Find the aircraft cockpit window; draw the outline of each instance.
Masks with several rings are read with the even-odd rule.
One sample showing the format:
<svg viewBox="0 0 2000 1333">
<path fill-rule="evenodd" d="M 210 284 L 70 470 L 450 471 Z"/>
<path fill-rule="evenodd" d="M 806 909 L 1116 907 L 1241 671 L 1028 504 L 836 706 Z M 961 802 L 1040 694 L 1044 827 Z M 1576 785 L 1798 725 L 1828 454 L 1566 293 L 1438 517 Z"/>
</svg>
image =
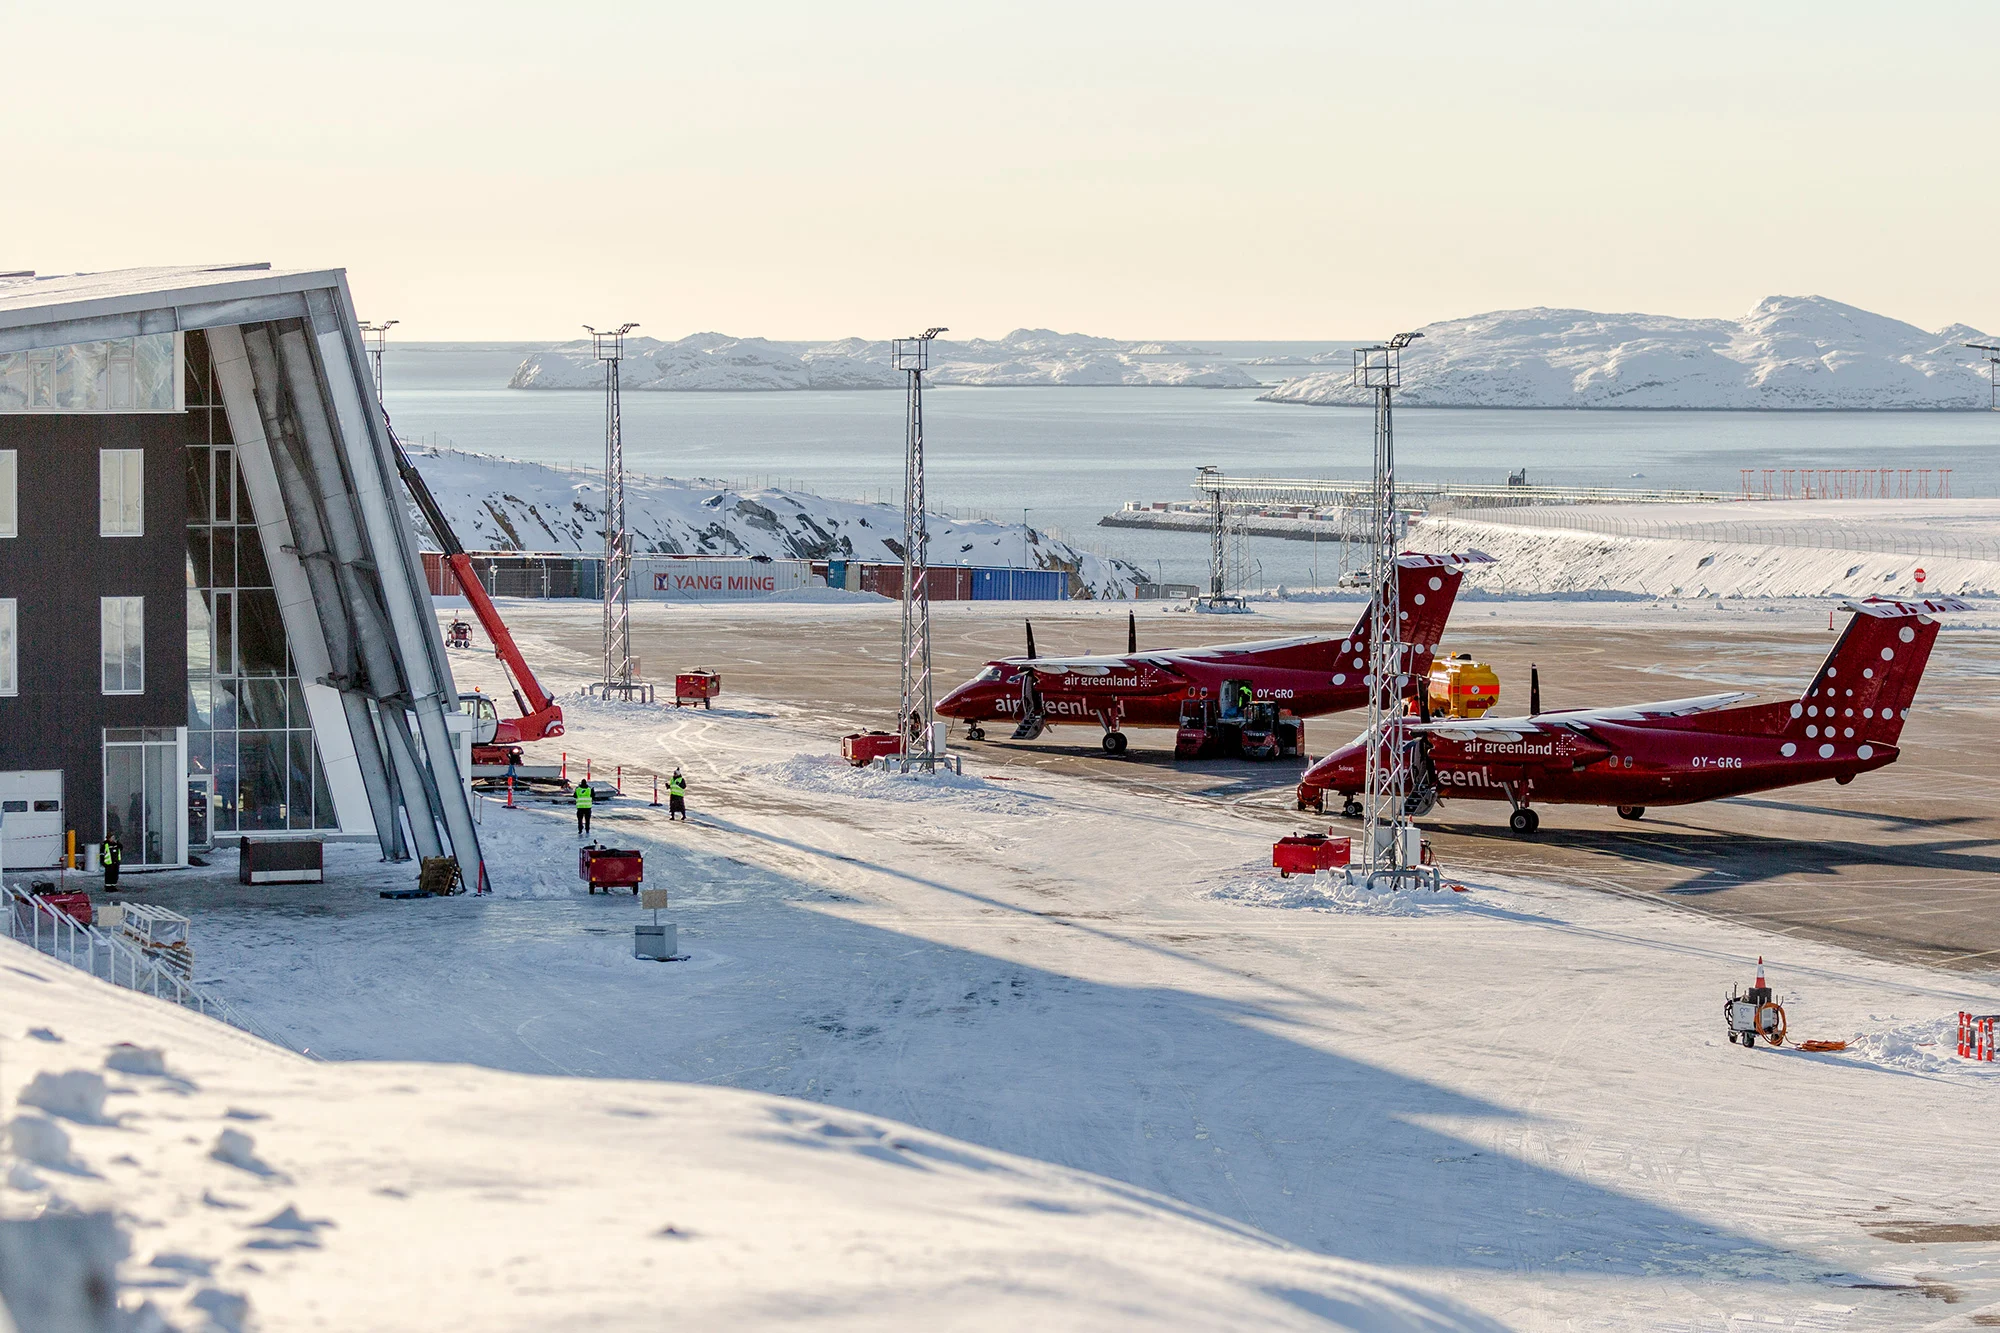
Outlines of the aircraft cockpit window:
<svg viewBox="0 0 2000 1333">
<path fill-rule="evenodd" d="M 988 665 L 974 678 L 978 682 L 983 682 L 999 680 L 1002 674 L 1002 669 L 996 665 Z"/>
</svg>

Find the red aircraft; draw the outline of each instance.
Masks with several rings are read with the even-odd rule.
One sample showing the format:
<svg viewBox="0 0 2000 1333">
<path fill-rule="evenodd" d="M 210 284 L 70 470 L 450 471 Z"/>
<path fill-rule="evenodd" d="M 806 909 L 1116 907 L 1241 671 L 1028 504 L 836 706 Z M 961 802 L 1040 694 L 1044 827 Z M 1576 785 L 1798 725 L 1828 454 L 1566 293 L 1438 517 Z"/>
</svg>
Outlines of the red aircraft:
<svg viewBox="0 0 2000 1333">
<path fill-rule="evenodd" d="M 1301 718 L 1362 706 L 1366 701 L 1365 676 L 1373 603 L 1346 637 L 1306 637 L 1147 653 L 1137 651 L 1135 618 L 1128 617 L 1128 653 L 1123 656 L 1039 657 L 1029 625 L 1026 656 L 996 660 L 937 704 L 938 715 L 966 721 L 968 738 L 983 739 L 982 722 L 1002 720 L 1015 724 L 1011 739 L 1031 741 L 1056 724 L 1100 724 L 1105 752 L 1116 754 L 1126 750 L 1125 727 L 1178 728 L 1176 756 L 1183 758 L 1234 750 L 1254 759 L 1299 752 L 1304 734 Z M 1476 551 L 1460 555 L 1405 554 L 1398 557 L 1401 640 L 1411 646 L 1408 693 L 1421 689 L 1465 570 L 1492 558 Z"/>
<path fill-rule="evenodd" d="M 1532 684 L 1529 717 L 1399 722 L 1393 724 L 1410 747 L 1416 788 L 1405 800 L 1411 815 L 1427 814 L 1441 797 L 1507 801 L 1513 806 L 1508 825 L 1516 835 L 1531 835 L 1540 824 L 1533 803 L 1614 805 L 1623 819 L 1638 820 L 1650 805 L 1678 805 L 1830 779 L 1842 784 L 1898 759 L 1897 741 L 1938 631 L 1934 613 L 1971 609 L 1951 597 L 1906 601 L 1872 597 L 1843 604 L 1855 614 L 1812 682 L 1795 703 L 1744 704 L 1752 694 L 1730 693 L 1608 709 L 1540 711 L 1538 680 Z M 1310 767 L 1298 789 L 1299 808 L 1322 809 L 1328 790 L 1345 796 L 1344 814 L 1359 815 L 1369 738 L 1362 736 Z"/>
</svg>

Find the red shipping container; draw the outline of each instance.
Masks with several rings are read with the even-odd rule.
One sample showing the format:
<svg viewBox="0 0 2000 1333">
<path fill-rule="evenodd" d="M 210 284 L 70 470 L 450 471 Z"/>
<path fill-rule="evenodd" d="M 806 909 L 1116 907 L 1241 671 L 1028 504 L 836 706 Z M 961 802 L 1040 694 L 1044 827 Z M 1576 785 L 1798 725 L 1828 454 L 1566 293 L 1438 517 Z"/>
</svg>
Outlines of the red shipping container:
<svg viewBox="0 0 2000 1333">
<path fill-rule="evenodd" d="M 1320 834 L 1306 834 L 1283 837 L 1273 847 L 1272 865 L 1280 870 L 1281 877 L 1289 877 L 1292 873 L 1312 874 L 1322 869 L 1330 869 L 1348 865 L 1351 858 L 1351 839 L 1345 836 L 1337 838 Z"/>
</svg>

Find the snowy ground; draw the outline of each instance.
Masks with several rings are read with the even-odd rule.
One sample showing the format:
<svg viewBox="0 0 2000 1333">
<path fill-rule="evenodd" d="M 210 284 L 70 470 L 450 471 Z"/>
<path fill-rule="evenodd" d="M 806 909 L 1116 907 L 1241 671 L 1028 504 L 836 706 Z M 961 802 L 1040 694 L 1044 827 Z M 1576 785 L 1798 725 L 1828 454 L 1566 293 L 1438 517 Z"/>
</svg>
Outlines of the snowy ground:
<svg viewBox="0 0 2000 1333">
<path fill-rule="evenodd" d="M 630 958 L 633 900 L 577 892 L 570 815 L 553 807 L 483 810 L 500 897 L 390 904 L 373 891 L 409 876 L 353 846 L 335 849 L 336 883 L 323 889 L 237 888 L 229 855 L 205 872 L 149 879 L 148 896 L 195 912 L 200 975 L 296 1045 L 331 1059 L 420 1062 L 431 1069 L 303 1066 L 287 1102 L 266 1096 L 276 1168 L 298 1170 L 277 1126 L 339 1087 L 365 1121 L 391 1085 L 455 1090 L 419 1123 L 470 1125 L 465 1145 L 379 1133 L 362 1154 L 382 1182 L 394 1153 L 446 1153 L 494 1174 L 456 1204 L 523 1197 L 625 1223 L 624 1151 L 644 1154 L 656 1198 L 729 1196 L 727 1181 L 674 1195 L 678 1161 L 702 1161 L 710 1137 L 776 1143 L 742 1175 L 800 1169 L 773 1103 L 704 1101 L 695 1090 L 729 1088 L 814 1102 L 833 1124 L 882 1116 L 999 1155 L 1043 1189 L 1147 1190 L 1341 1265 L 1315 1280 L 1267 1279 L 1205 1215 L 1145 1253 L 1185 1277 L 1150 1306 L 1066 1305 L 1144 1289 L 1151 1274 L 1098 1284 L 1089 1265 L 1046 1270 L 999 1240 L 980 1251 L 1006 1280 L 951 1290 L 962 1320 L 1262 1324 L 1298 1309 L 1337 1325 L 1391 1326 L 1366 1299 L 1320 1296 L 1271 1305 L 1271 1291 L 1387 1282 L 1512 1328 L 1911 1328 L 2000 1304 L 2000 1154 L 1982 1136 L 2000 1080 L 1951 1056 L 1951 1014 L 2000 1010 L 2000 978 L 1939 974 L 1576 887 L 1509 879 L 1387 908 L 1267 873 L 1270 827 L 1228 804 L 970 764 L 965 780 L 936 785 L 843 769 L 826 726 L 776 701 L 729 698 L 729 708 L 696 714 L 568 700 L 570 759 L 690 773 L 695 819 L 672 827 L 640 797 L 599 807 L 599 836 L 646 850 L 650 884 L 671 889 L 686 963 L 644 964 Z M 1848 1055 L 1744 1050 L 1723 1041 L 1718 1003 L 1762 954 L 1790 1011 L 1794 1036 L 1853 1039 Z M 926 1323 L 959 1235 L 943 1228 L 910 1297 L 895 1270 L 912 1246 L 891 1226 L 848 1280 L 882 1305 L 876 1321 Z M 868 1302 L 811 1304 L 812 1264 L 785 1273 L 747 1262 L 701 1287 L 717 1301 L 766 1299 L 758 1310 L 868 1322 Z M 326 1259 L 390 1226 L 370 1182 L 341 1197 L 299 1199 L 301 1212 L 343 1222 L 323 1237 Z M 698 1123 L 685 1159 L 595 1117 L 612 1102 Z M 314 1253 L 257 1278 L 256 1300 L 287 1312 L 327 1298 Z M 505 1275 L 521 1214 L 502 1211 L 469 1235 L 483 1272 Z M 968 1230 L 984 1226 L 983 1173 L 922 1184 L 951 1196 Z M 457 1064 L 513 1073 L 668 1084 L 509 1083 Z M 855 1226 L 926 1204 L 887 1192 Z M 1039 1254 L 1072 1253 L 1071 1232 L 1034 1232 Z M 798 1189 L 809 1215 L 833 1185 L 811 1176 Z M 1041 1305 L 980 1306 L 988 1290 Z M 0 995 L 36 990 L 0 970 Z M 651 1209 L 646 1230 L 692 1215 Z M 514 1160 L 556 1140 L 554 1161 Z M 555 1129 L 548 1106 L 584 1107 Z M 14 1210 L 47 1196 L 0 1194 Z M 26 1046 L 10 1023 L 7 1062 Z M 407 1234 L 451 1235 L 432 1219 Z"/>
</svg>

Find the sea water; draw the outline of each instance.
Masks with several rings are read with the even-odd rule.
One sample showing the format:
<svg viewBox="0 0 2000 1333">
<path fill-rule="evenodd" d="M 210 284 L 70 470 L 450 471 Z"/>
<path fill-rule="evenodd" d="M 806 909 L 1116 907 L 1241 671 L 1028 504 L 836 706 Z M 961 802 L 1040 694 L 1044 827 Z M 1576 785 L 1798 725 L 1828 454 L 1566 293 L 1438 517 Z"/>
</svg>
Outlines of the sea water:
<svg viewBox="0 0 2000 1333">
<path fill-rule="evenodd" d="M 1209 463 L 1235 475 L 1364 478 L 1372 467 L 1373 419 L 1370 411 L 1258 402 L 1259 390 L 1116 387 L 938 388 L 926 393 L 927 485 L 933 506 L 1052 530 L 1101 553 L 1126 556 L 1169 581 L 1204 582 L 1209 550 L 1204 536 L 1099 528 L 1096 521 L 1125 502 L 1192 499 L 1196 468 Z M 1536 484 L 1738 491 L 1746 467 L 1761 487 L 1763 468 L 1952 468 L 1953 495 L 2000 494 L 2000 415 L 1986 413 L 1599 411 L 1398 408 L 1394 419 L 1399 475 L 1407 479 L 1497 483 L 1523 467 Z M 902 485 L 905 396 L 895 391 L 678 393 L 629 391 L 622 396 L 626 466 L 636 473 L 794 487 L 840 498 L 895 498 Z M 391 344 L 385 366 L 387 406 L 404 438 L 540 462 L 601 468 L 605 417 L 601 392 L 508 390 L 510 372 L 536 344 Z M 1251 538 L 1242 550 L 1250 587 L 1330 583 L 1340 564 L 1333 545 Z M 1311 354 L 1335 344 L 1203 344 L 1271 382 L 1306 369 L 1246 364 L 1254 356 Z"/>
</svg>

